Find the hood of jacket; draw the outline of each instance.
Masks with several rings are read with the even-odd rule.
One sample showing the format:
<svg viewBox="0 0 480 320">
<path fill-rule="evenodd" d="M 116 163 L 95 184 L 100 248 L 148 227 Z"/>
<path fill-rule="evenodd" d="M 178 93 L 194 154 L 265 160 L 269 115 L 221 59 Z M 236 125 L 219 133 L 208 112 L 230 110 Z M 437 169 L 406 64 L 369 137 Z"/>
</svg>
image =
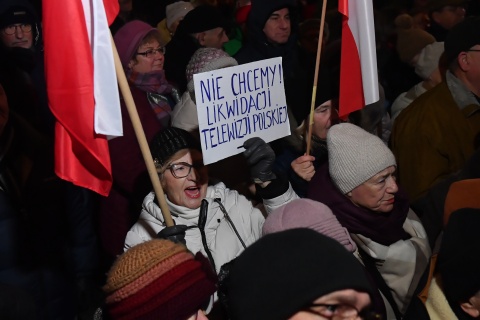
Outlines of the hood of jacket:
<svg viewBox="0 0 480 320">
<path fill-rule="evenodd" d="M 288 43 L 296 43 L 297 24 L 298 26 L 297 8 L 294 0 L 278 0 L 274 1 L 270 0 L 253 0 L 247 23 L 249 41 L 253 43 L 263 45 L 268 43 L 267 39 L 263 31 L 266 22 L 273 12 L 283 8 L 288 8 L 289 10 L 291 22 L 291 34 Z"/>
</svg>

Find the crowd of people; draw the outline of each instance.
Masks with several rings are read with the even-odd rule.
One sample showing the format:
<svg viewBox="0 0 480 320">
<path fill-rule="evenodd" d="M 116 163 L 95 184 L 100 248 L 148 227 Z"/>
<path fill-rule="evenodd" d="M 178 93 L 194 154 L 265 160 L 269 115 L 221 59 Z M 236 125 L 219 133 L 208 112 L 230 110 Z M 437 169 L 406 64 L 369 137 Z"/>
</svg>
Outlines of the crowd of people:
<svg viewBox="0 0 480 320">
<path fill-rule="evenodd" d="M 110 193 L 106 198 L 57 177 L 54 172 L 55 117 L 49 109 L 44 67 L 41 0 L 1 0 L 0 9 L 0 319 L 49 319 L 284 320 L 333 319 L 475 319 L 480 317 L 480 217 L 480 0 L 373 0 L 380 100 L 342 118 L 338 117 L 342 16 L 338 11 L 338 1 L 327 2 L 324 29 L 320 29 L 323 0 L 119 0 L 120 11 L 110 29 L 148 144 L 165 199 L 157 199 L 124 98 L 120 97 L 124 135 L 108 140 L 113 180 Z M 205 166 L 200 141 L 193 75 L 281 56 L 283 83 L 291 134 L 268 143 L 260 136 L 247 137 L 242 153 Z M 320 65 L 315 73 L 317 49 L 322 47 Z M 314 79 L 317 83 L 313 110 L 311 104 Z M 66 54 L 76 54 L 63 44 Z"/>
</svg>

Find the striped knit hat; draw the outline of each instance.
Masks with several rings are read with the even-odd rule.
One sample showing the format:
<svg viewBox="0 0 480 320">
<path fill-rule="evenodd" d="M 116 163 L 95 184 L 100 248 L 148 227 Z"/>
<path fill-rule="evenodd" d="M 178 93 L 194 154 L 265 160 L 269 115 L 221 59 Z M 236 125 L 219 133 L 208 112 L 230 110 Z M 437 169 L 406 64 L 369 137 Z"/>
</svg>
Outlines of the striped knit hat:
<svg viewBox="0 0 480 320">
<path fill-rule="evenodd" d="M 107 293 L 106 308 L 110 316 L 114 319 L 152 319 L 177 320 L 186 319 L 200 309 L 209 298 L 216 290 L 215 277 L 207 260 L 199 253 L 194 257 L 185 246 L 161 239 L 154 239 L 135 246 L 124 253 L 114 263 L 107 276 L 107 282 L 103 289 Z"/>
</svg>

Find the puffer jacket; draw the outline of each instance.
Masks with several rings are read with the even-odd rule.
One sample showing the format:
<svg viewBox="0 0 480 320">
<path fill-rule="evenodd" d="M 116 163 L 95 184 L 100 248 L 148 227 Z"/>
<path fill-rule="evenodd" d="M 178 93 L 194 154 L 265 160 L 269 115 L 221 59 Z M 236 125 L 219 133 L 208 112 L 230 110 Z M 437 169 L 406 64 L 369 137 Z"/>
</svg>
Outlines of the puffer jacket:
<svg viewBox="0 0 480 320">
<path fill-rule="evenodd" d="M 219 272 L 221 266 L 235 258 L 244 250 L 243 245 L 234 230 L 234 226 L 243 242 L 248 246 L 260 238 L 264 219 L 260 210 L 252 205 L 250 201 L 236 191 L 228 189 L 222 182 L 207 188 L 206 200 L 208 201 L 208 211 L 205 229 L 206 239 L 215 263 L 216 271 Z M 164 220 L 160 209 L 155 202 L 155 195 L 152 191 L 145 198 L 139 219 L 135 225 L 131 228 L 126 237 L 124 248 L 126 250 L 135 245 L 149 240 L 156 237 L 158 232 L 165 228 Z M 173 204 L 167 198 L 166 200 L 176 225 L 185 225 L 194 228 L 187 229 L 185 237 L 187 248 L 194 253 L 200 252 L 207 256 L 205 249 L 202 244 L 201 233 L 197 227 L 200 209 L 190 209 Z M 293 189 L 289 186 L 285 193 L 273 198 L 264 200 L 265 209 L 268 213 L 294 199 L 298 198 Z M 229 222 L 224 212 L 226 212 L 233 223 L 233 225 Z"/>
</svg>

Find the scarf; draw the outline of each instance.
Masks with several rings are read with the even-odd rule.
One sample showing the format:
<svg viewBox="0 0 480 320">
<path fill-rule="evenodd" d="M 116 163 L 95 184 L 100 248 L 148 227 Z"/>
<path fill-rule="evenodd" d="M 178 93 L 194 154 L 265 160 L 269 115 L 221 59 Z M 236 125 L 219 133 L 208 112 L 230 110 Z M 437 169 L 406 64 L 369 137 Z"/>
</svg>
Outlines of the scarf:
<svg viewBox="0 0 480 320">
<path fill-rule="evenodd" d="M 399 190 L 395 196 L 394 206 L 391 212 L 387 213 L 378 213 L 362 207 L 358 207 L 336 188 L 330 177 L 327 162 L 320 167 L 309 185 L 308 198 L 321 202 L 330 207 L 339 221 L 350 233 L 362 235 L 378 243 L 388 246 L 400 240 L 404 240 L 411 237 L 403 228 L 409 209 L 409 203 L 404 193 Z"/>
<path fill-rule="evenodd" d="M 129 83 L 147 93 L 147 97 L 150 104 L 157 117 L 164 126 L 169 126 L 170 114 L 172 110 L 166 95 L 172 93 L 172 86 L 166 81 L 164 70 L 156 71 L 145 73 L 139 73 L 132 70 L 127 70 L 127 76 Z"/>
</svg>

